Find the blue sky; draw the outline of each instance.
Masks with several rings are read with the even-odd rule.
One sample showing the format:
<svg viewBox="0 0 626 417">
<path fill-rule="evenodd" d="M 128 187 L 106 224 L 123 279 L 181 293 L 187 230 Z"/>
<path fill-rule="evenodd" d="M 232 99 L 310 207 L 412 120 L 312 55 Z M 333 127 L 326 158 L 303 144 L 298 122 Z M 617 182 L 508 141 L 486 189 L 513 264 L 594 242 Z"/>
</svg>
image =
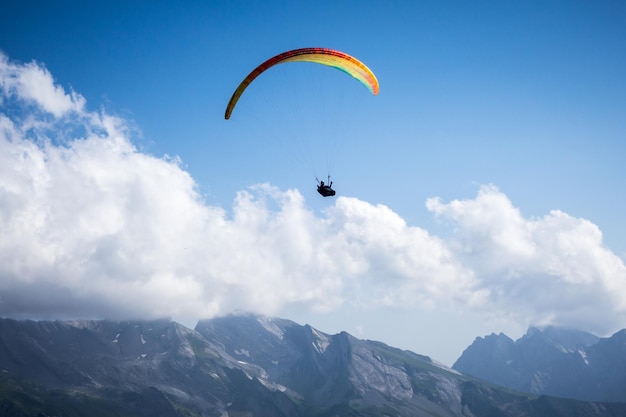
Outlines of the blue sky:
<svg viewBox="0 0 626 417">
<path fill-rule="evenodd" d="M 515 338 L 530 324 L 564 324 L 604 335 L 626 326 L 626 307 L 620 299 L 626 287 L 623 186 L 626 174 L 626 6 L 621 2 L 334 2 L 67 2 L 23 1 L 5 5 L 0 20 L 0 51 L 4 54 L 0 109 L 8 121 L 3 132 L 5 168 L 0 170 L 0 211 L 3 216 L 0 256 L 21 261 L 1 270 L 0 315 L 41 318 L 167 315 L 193 325 L 194 314 L 178 305 L 192 294 L 198 317 L 249 309 L 309 323 L 328 333 L 343 330 L 429 355 L 450 365 L 475 336 L 502 331 Z M 257 65 L 278 52 L 308 46 L 334 47 L 361 59 L 379 77 L 380 94 L 374 97 L 343 73 L 311 64 L 286 64 L 265 73 L 245 92 L 230 121 L 223 120 L 224 107 L 239 82 Z M 325 176 L 329 161 L 339 197 L 325 200 L 315 192 L 314 175 Z M 17 148 L 39 155 L 40 165 L 16 166 Z M 29 298 L 37 288 L 45 288 L 45 295 Z M 111 290 L 101 296 L 89 287 Z M 309 116 L 324 122 L 307 125 Z"/>
</svg>

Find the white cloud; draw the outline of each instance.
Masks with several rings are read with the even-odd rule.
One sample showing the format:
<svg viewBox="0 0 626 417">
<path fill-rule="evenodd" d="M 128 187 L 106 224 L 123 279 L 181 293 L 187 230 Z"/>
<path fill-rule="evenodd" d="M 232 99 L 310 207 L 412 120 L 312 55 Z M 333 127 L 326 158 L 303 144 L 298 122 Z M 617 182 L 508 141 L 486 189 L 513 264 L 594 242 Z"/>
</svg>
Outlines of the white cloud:
<svg viewBox="0 0 626 417">
<path fill-rule="evenodd" d="M 48 70 L 33 62 L 25 65 L 14 64 L 9 61 L 8 57 L 0 52 L 0 87 L 4 97 L 15 95 L 28 102 L 32 102 L 40 107 L 45 111 L 52 114 L 58 118 L 69 112 L 74 111 L 79 112 L 83 110 L 85 103 L 85 99 L 74 91 L 67 95 L 62 87 L 54 84 L 52 76 Z"/>
<path fill-rule="evenodd" d="M 456 234 L 448 241 L 407 223 L 390 208 L 340 196 L 321 217 L 313 213 L 298 190 L 283 191 L 265 183 L 237 193 L 230 211 L 207 205 L 198 193 L 193 179 L 175 159 L 149 156 L 134 148 L 125 120 L 86 110 L 83 98 L 56 85 L 49 72 L 35 64 L 17 65 L 0 55 L 0 91 L 3 100 L 13 99 L 22 113 L 0 111 L 0 315 L 19 317 L 171 317 L 186 321 L 242 309 L 272 314 L 294 307 L 312 311 L 332 311 L 338 308 L 472 309 L 494 315 L 505 314 L 530 323 L 553 322 L 595 330 L 624 323 L 626 278 L 624 263 L 602 244 L 602 234 L 593 223 L 556 211 L 537 219 L 525 219 L 502 192 L 491 186 L 482 187 L 475 199 L 445 203 L 436 198 L 427 200 L 428 209 L 451 224 Z M 48 138 L 61 137 L 59 144 Z"/>
<path fill-rule="evenodd" d="M 427 208 L 438 216 L 451 222 L 455 227 L 454 239 L 449 242 L 460 262 L 473 270 L 480 286 L 490 293 L 485 307 L 495 312 L 508 311 L 529 323 L 542 324 L 550 323 L 588 329 L 604 333 L 624 324 L 626 316 L 626 304 L 623 296 L 626 292 L 626 268 L 621 259 L 603 245 L 601 230 L 590 221 L 573 217 L 561 211 L 555 210 L 540 218 L 526 219 L 507 197 L 494 186 L 483 186 L 475 199 L 461 201 L 457 200 L 444 204 L 437 197 L 427 200 Z"/>
</svg>

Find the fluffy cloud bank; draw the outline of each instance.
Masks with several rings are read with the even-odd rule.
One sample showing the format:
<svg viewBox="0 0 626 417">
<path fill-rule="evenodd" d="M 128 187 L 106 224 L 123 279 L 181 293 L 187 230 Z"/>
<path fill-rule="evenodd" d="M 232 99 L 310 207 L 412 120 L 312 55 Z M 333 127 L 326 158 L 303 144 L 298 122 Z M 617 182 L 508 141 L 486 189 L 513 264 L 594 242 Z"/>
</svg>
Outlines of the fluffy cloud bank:
<svg viewBox="0 0 626 417">
<path fill-rule="evenodd" d="M 599 331 L 625 324 L 626 269 L 622 261 L 603 245 L 601 231 L 591 222 L 554 211 L 539 219 L 525 219 L 502 192 L 492 186 L 483 186 L 474 199 L 445 203 L 436 198 L 427 200 L 428 209 L 454 228 L 453 238 L 444 240 L 419 227 L 410 226 L 390 208 L 340 196 L 322 217 L 314 214 L 297 190 L 280 190 L 265 183 L 237 193 L 230 211 L 204 203 L 193 180 L 176 159 L 155 157 L 137 151 L 125 122 L 104 112 L 87 111 L 84 98 L 55 84 L 51 74 L 37 63 L 17 64 L 0 54 L 0 316 L 51 318 L 86 317 L 170 317 L 186 321 L 242 309 L 271 314 L 295 306 L 314 311 L 332 311 L 340 306 L 412 308 L 416 307 L 473 309 L 490 314 L 505 313 L 523 322 L 564 324 Z"/>
<path fill-rule="evenodd" d="M 588 220 L 573 217 L 557 209 L 540 218 L 526 219 L 507 197 L 494 186 L 483 186 L 474 200 L 456 201 L 444 204 L 437 197 L 427 200 L 427 209 L 454 225 L 455 235 L 448 243 L 457 260 L 475 273 L 479 280 L 478 287 L 485 290 L 485 308 L 499 314 L 505 312 L 533 324 L 556 324 L 605 332 L 623 325 L 626 311 L 626 268 L 622 260 L 603 245 L 601 230 Z"/>
</svg>

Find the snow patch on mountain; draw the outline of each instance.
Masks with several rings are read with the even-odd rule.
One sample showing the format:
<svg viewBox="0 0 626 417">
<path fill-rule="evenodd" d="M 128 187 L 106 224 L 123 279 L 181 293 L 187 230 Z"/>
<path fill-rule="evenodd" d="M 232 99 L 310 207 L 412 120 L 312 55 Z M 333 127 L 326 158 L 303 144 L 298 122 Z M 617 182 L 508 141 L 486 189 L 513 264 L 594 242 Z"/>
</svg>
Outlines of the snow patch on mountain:
<svg viewBox="0 0 626 417">
<path fill-rule="evenodd" d="M 431 360 L 433 365 L 448 372 L 450 372 L 457 375 L 463 375 L 460 372 L 447 366 L 444 364 L 435 360 Z"/>
<path fill-rule="evenodd" d="M 243 349 L 234 349 L 234 353 L 237 355 L 250 357 L 250 354 L 248 350 L 241 348 Z"/>
<path fill-rule="evenodd" d="M 258 322 L 264 329 L 273 334 L 282 342 L 284 335 L 283 329 L 273 322 L 272 318 L 262 317 L 257 317 Z"/>
<path fill-rule="evenodd" d="M 325 352 L 330 343 L 330 340 L 327 335 L 324 334 L 313 328 L 311 328 L 312 333 L 315 338 L 315 339 L 312 343 L 313 346 L 316 350 L 320 354 Z"/>
</svg>

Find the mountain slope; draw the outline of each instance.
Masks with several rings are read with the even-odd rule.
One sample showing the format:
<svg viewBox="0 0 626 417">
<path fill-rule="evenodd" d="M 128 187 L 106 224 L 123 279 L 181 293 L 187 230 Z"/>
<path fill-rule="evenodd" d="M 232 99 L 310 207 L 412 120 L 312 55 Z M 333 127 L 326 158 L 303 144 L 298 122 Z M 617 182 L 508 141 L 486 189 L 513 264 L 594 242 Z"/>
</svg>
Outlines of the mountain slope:
<svg viewBox="0 0 626 417">
<path fill-rule="evenodd" d="M 617 333 L 610 338 L 602 339 L 588 333 L 575 330 L 552 327 L 542 329 L 530 328 L 526 334 L 515 342 L 503 334 L 477 338 L 463 353 L 453 366 L 459 372 L 519 391 L 535 394 L 543 394 L 588 401 L 613 401 L 626 402 L 626 330 Z"/>
<path fill-rule="evenodd" d="M 68 408 L 73 409 L 86 402 L 95 407 L 102 405 L 104 409 L 120 409 L 129 415 L 137 415 L 138 410 L 149 410 L 145 415 L 183 415 L 180 410 L 201 410 L 208 415 L 221 415 L 227 407 L 235 410 L 240 407 L 246 409 L 263 408 L 252 401 L 264 401 L 280 410 L 280 392 L 267 390 L 256 380 L 249 380 L 242 369 L 237 368 L 234 360 L 226 356 L 196 333 L 176 323 L 164 320 L 156 321 L 115 322 L 108 321 L 43 322 L 0 320 L 0 368 L 10 391 L 12 385 L 30 387 L 41 394 L 44 404 L 57 395 Z M 294 407 L 288 407 L 275 415 L 289 415 Z"/>
<path fill-rule="evenodd" d="M 438 416 L 442 417 L 481 416 L 522 417 L 565 416 L 611 416 L 626 415 L 626 405 L 586 403 L 517 394 L 463 376 L 432 361 L 427 357 L 393 348 L 379 342 L 359 340 L 344 332 L 334 335 L 325 334 L 307 325 L 302 326 L 290 321 L 249 315 L 240 315 L 201 321 L 193 331 L 169 320 L 114 322 L 110 321 L 42 322 L 0 319 L 0 415 L 15 416 L 288 416 L 315 417 L 348 416 Z"/>
</svg>

